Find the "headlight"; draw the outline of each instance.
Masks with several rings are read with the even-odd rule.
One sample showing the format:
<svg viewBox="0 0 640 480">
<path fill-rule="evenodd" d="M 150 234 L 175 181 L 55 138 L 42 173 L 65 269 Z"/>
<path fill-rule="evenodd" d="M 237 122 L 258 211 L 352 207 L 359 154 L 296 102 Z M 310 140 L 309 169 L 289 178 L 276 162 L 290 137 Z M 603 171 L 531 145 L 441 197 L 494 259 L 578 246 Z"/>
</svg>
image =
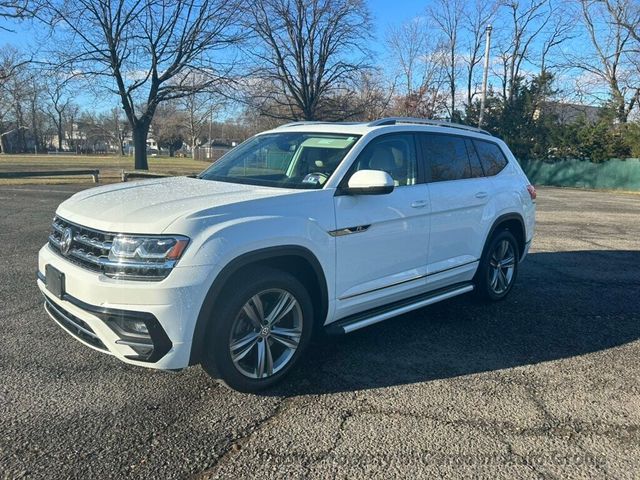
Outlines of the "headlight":
<svg viewBox="0 0 640 480">
<path fill-rule="evenodd" d="M 182 236 L 143 236 L 117 235 L 114 239 L 108 257 L 109 262 L 105 265 L 105 275 L 112 277 L 120 277 L 129 279 L 152 280 L 160 280 L 166 277 L 182 255 L 189 242 L 189 238 Z"/>
</svg>

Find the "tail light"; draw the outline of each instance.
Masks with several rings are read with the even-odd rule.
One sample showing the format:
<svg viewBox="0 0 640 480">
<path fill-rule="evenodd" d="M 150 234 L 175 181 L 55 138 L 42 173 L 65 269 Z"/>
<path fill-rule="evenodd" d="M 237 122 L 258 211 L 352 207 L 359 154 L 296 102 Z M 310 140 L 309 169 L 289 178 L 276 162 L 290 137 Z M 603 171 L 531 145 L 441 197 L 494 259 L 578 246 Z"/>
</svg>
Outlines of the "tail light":
<svg viewBox="0 0 640 480">
<path fill-rule="evenodd" d="M 527 190 L 530 196 L 531 200 L 536 200 L 537 196 L 537 193 L 535 187 L 532 185 L 527 185 Z"/>
</svg>

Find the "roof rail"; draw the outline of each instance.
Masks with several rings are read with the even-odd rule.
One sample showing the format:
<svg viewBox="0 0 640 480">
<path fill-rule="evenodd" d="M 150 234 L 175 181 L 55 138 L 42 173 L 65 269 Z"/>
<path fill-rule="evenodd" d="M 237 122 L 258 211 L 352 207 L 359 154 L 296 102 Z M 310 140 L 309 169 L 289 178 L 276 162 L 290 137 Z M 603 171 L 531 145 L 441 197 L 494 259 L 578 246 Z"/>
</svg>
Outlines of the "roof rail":
<svg viewBox="0 0 640 480">
<path fill-rule="evenodd" d="M 369 123 L 366 125 L 370 127 L 403 124 L 418 124 L 435 126 L 446 127 L 471 131 L 478 133 L 482 133 L 487 135 L 491 135 L 488 131 L 478 128 L 461 124 L 451 122 L 436 120 L 419 118 L 405 117 L 389 117 L 376 120 Z"/>
<path fill-rule="evenodd" d="M 320 125 L 324 124 L 329 125 L 366 125 L 367 122 L 361 122 L 353 121 L 355 122 L 343 121 L 296 121 L 294 122 L 288 123 L 277 127 L 277 129 L 297 126 L 304 125 Z"/>
<path fill-rule="evenodd" d="M 310 124 L 327 123 L 326 122 L 316 121 L 295 121 L 288 123 L 276 127 L 277 129 L 290 127 L 301 125 Z"/>
</svg>

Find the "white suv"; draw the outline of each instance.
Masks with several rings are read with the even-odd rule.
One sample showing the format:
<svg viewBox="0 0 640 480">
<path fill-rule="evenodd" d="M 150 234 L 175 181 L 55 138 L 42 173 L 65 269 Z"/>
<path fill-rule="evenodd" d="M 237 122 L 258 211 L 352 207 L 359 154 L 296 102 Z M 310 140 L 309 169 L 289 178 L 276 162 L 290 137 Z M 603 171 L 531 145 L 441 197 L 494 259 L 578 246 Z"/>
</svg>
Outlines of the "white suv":
<svg viewBox="0 0 640 480">
<path fill-rule="evenodd" d="M 258 135 L 235 148 L 195 178 L 179 177 L 105 186 L 77 193 L 58 207 L 49 240 L 39 253 L 38 285 L 44 295 L 46 312 L 64 329 L 86 345 L 135 365 L 175 370 L 197 363 L 238 391 L 256 391 L 278 382 L 298 360 L 314 333 L 343 334 L 472 290 L 486 300 L 501 300 L 509 293 L 535 230 L 535 192 L 505 143 L 473 127 L 420 119 L 388 118 L 366 123 L 343 124 L 315 122 L 292 123 Z"/>
</svg>

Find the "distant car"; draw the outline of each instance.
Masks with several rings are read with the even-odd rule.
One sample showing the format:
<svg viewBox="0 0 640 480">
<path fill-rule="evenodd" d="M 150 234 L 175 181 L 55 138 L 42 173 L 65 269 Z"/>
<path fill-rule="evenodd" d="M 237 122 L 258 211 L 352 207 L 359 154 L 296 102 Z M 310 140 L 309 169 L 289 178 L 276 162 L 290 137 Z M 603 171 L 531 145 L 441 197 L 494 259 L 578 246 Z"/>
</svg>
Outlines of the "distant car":
<svg viewBox="0 0 640 480">
<path fill-rule="evenodd" d="M 148 148 L 147 151 L 147 155 L 151 157 L 157 157 L 159 154 L 160 153 L 158 149 L 152 148 Z"/>
<path fill-rule="evenodd" d="M 505 143 L 483 131 L 460 125 L 419 119 L 389 118 L 366 123 L 343 124 L 299 121 L 258 135 L 232 150 L 195 178 L 177 177 L 106 186 L 79 192 L 58 206 L 48 243 L 40 250 L 38 280 L 48 314 L 82 343 L 135 365 L 174 371 L 197 363 L 235 389 L 250 392 L 273 386 L 296 364 L 314 334 L 322 330 L 340 335 L 472 290 L 488 301 L 502 300 L 510 292 L 534 234 L 536 193 Z"/>
</svg>

